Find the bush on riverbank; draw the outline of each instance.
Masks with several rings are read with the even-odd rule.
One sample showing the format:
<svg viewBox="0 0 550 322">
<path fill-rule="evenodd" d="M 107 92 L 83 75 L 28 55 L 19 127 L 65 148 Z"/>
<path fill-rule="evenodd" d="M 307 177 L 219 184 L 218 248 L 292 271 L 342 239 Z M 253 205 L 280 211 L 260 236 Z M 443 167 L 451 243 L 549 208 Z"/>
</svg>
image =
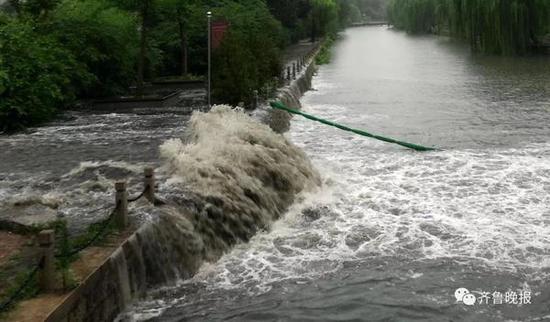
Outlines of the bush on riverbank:
<svg viewBox="0 0 550 322">
<path fill-rule="evenodd" d="M 214 21 L 224 19 L 231 25 L 222 44 L 214 53 L 213 80 L 214 97 L 217 102 L 234 104 L 241 101 L 250 101 L 253 90 L 261 89 L 280 73 L 282 51 L 288 44 L 308 36 L 315 39 L 331 36 L 350 21 L 352 12 L 357 20 L 359 5 L 365 0 L 353 0 L 353 6 L 346 0 L 306 0 L 277 2 L 268 0 L 83 0 L 27 1 L 11 0 L 0 5 L 0 120 L 0 131 L 10 132 L 51 119 L 59 110 L 74 103 L 76 98 L 104 96 L 122 93 L 132 85 L 140 85 L 143 79 L 179 75 L 205 75 L 207 66 L 206 10 L 212 10 Z"/>
<path fill-rule="evenodd" d="M 336 35 L 331 35 L 326 37 L 321 46 L 321 48 L 317 56 L 316 57 L 316 64 L 321 65 L 330 63 L 330 62 L 332 58 L 332 47 L 337 37 Z"/>
<path fill-rule="evenodd" d="M 544 0 L 533 0 L 529 1 L 517 0 L 391 0 L 388 10 L 389 21 L 396 27 L 412 33 L 448 33 L 454 37 L 466 40 L 470 43 L 472 50 L 490 54 L 507 55 L 520 55 L 528 53 L 536 47 L 543 36 L 550 32 L 550 1 Z"/>
<path fill-rule="evenodd" d="M 85 1 L 63 0 L 52 13 L 50 19 L 43 24 L 44 33 L 53 34 L 62 45 L 74 55 L 76 60 L 92 75 L 92 80 L 84 83 L 77 79 L 74 85 L 78 95 L 86 97 L 93 97 L 117 94 L 124 92 L 134 79 L 136 60 L 138 52 L 138 37 L 135 17 L 129 13 L 116 8 L 101 0 L 89 0 Z"/>
<path fill-rule="evenodd" d="M 283 31 L 280 22 L 274 19 L 262 1 L 257 1 L 257 7 L 251 8 L 237 3 L 218 9 L 219 15 L 231 23 L 230 29 L 220 48 L 214 52 L 214 58 L 213 65 L 217 71 L 213 74 L 214 89 L 213 94 L 215 101 L 222 103 L 227 103 L 235 105 L 240 102 L 251 103 L 253 90 L 261 88 L 275 76 L 281 70 L 280 51 L 285 46 Z"/>
<path fill-rule="evenodd" d="M 56 112 L 57 108 L 63 106 L 75 97 L 75 91 L 71 80 L 78 79 L 85 84 L 91 77 L 76 60 L 72 53 L 61 46 L 55 37 L 38 33 L 31 23 L 11 21 L 6 24 L 0 26 L 0 67 L 0 131 L 7 132 L 13 132 L 27 126 L 48 120 Z"/>
</svg>

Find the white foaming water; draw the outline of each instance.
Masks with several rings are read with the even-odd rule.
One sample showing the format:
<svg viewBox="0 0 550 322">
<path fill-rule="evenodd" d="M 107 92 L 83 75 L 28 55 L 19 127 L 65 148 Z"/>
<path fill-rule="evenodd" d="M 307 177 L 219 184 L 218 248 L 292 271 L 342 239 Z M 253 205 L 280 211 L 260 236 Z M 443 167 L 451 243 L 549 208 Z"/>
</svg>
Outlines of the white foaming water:
<svg viewBox="0 0 550 322">
<path fill-rule="evenodd" d="M 105 218 L 108 214 L 113 205 L 113 187 L 116 180 L 127 179 L 130 185 L 129 189 L 130 195 L 137 195 L 141 186 L 142 170 L 145 164 L 131 164 L 126 162 L 109 160 L 107 161 L 84 161 L 61 176 L 52 176 L 45 171 L 37 173 L 12 173 L 0 180 L 0 218 L 10 220 L 15 220 L 21 223 L 28 224 L 51 221 L 59 217 L 67 219 L 70 228 L 78 231 L 85 229 L 86 225 Z M 139 218 L 146 216 L 145 211 L 137 210 Z"/>
<path fill-rule="evenodd" d="M 446 150 L 422 153 L 348 133 L 298 117 L 292 118 L 290 132 L 285 135 L 292 143 L 302 148 L 320 173 L 324 184 L 320 191 L 302 194 L 290 210 L 266 232 L 259 233 L 246 244 L 240 244 L 214 264 L 204 265 L 196 276 L 169 292 L 152 293 L 153 298 L 174 299 L 168 304 L 147 303 L 136 310 L 143 312 L 168 306 L 157 320 L 177 320 L 185 317 L 242 321 L 264 319 L 359 320 L 407 320 L 421 317 L 431 321 L 456 320 L 524 320 L 525 316 L 546 318 L 547 280 L 550 269 L 550 198 L 550 145 L 546 129 L 547 91 L 538 87 L 545 83 L 544 65 L 536 59 L 506 61 L 466 57 L 469 52 L 428 37 L 410 37 L 381 28 L 355 28 L 336 47 L 333 63 L 322 68 L 314 82 L 315 91 L 307 93 L 302 101 L 303 111 L 340 123 L 424 145 L 438 144 Z M 535 298 L 533 306 L 482 308 L 467 312 L 456 304 L 452 295 L 456 287 L 484 290 L 531 289 Z M 507 95 L 513 86 L 515 95 Z M 515 85 L 526 84 L 519 90 Z"/>
<path fill-rule="evenodd" d="M 359 247 L 357 254 L 390 255 L 411 251 L 422 258 L 455 257 L 476 258 L 501 269 L 514 270 L 521 267 L 538 268 L 547 267 L 550 213 L 548 209 L 550 185 L 550 144 L 532 144 L 521 148 L 469 150 L 454 150 L 426 153 L 416 153 L 359 137 L 352 137 L 335 129 L 323 127 L 302 119 L 294 119 L 292 135 L 293 141 L 302 146 L 317 164 L 333 168 L 341 196 L 335 206 L 343 215 L 346 230 L 353 230 L 357 224 L 366 223 L 381 234 L 378 238 Z M 312 106 L 305 110 L 329 119 L 334 113 L 334 109 Z M 311 127 L 316 127 L 316 135 L 324 140 L 311 140 Z"/>
<path fill-rule="evenodd" d="M 241 111 L 234 111 L 228 106 L 215 106 L 210 113 L 194 113 L 191 119 L 185 144 L 181 139 L 168 140 L 161 147 L 161 155 L 165 161 L 165 168 L 172 177 L 169 181 L 176 183 L 182 182 L 194 192 L 206 197 L 214 197 L 219 199 L 220 206 L 224 208 L 223 218 L 231 217 L 247 222 L 255 222 L 259 228 L 266 227 L 282 213 L 293 201 L 296 194 L 313 189 L 319 184 L 318 175 L 303 152 L 287 141 L 284 137 L 273 132 L 269 127 L 254 120 Z"/>
<path fill-rule="evenodd" d="M 303 148 L 323 175 L 324 188 L 320 191 L 303 195 L 284 217 L 273 225 L 271 231 L 258 234 L 249 243 L 239 245 L 215 264 L 204 265 L 196 276 L 183 284 L 201 283 L 212 289 L 247 289 L 252 295 L 268 292 L 274 283 L 286 280 L 300 281 L 319 277 L 339 270 L 345 261 L 390 256 L 404 256 L 421 260 L 426 259 L 453 258 L 466 262 L 470 261 L 503 271 L 527 270 L 534 273 L 549 267 L 550 211 L 547 207 L 550 201 L 550 144 L 533 144 L 520 149 L 451 150 L 426 153 L 420 153 L 342 132 L 301 118 L 294 118 L 289 136 L 294 143 Z M 341 109 L 305 105 L 304 111 L 328 118 Z M 411 278 L 416 278 L 418 273 L 411 271 Z M 313 211 L 317 214 L 312 218 L 307 211 Z"/>
</svg>

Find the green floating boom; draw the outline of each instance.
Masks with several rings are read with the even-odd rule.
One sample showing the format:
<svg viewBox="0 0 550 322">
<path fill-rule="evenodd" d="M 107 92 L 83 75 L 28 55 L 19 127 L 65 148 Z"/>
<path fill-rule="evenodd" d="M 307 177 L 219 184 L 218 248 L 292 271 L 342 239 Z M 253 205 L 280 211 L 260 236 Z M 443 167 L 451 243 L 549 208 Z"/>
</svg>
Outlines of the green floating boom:
<svg viewBox="0 0 550 322">
<path fill-rule="evenodd" d="M 342 125 L 310 115 L 297 110 L 286 107 L 283 103 L 279 102 L 271 102 L 270 105 L 274 108 L 282 110 L 293 114 L 300 115 L 308 119 L 315 121 L 338 128 L 342 130 L 354 133 L 386 142 L 397 144 L 418 151 L 432 151 L 436 150 L 435 148 L 427 147 L 419 145 L 396 140 L 389 138 L 373 134 L 357 129 L 352 128 Z"/>
</svg>

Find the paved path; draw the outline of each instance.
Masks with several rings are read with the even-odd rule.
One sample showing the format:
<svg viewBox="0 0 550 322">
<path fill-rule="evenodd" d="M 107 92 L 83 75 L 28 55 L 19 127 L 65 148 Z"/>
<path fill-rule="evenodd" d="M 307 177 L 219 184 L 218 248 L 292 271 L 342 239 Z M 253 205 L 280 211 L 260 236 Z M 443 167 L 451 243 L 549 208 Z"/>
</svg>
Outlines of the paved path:
<svg viewBox="0 0 550 322">
<path fill-rule="evenodd" d="M 308 40 L 303 40 L 298 43 L 290 46 L 286 48 L 283 57 L 282 75 L 286 80 L 287 76 L 287 68 L 290 67 L 292 68 L 293 63 L 298 61 L 320 45 L 320 41 L 313 42 L 313 43 Z"/>
</svg>

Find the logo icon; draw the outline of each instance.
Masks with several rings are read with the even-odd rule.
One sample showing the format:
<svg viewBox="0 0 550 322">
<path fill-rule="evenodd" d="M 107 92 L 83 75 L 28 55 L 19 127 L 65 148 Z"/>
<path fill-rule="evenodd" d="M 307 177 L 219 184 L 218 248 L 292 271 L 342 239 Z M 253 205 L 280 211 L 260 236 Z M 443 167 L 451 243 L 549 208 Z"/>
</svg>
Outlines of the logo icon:
<svg viewBox="0 0 550 322">
<path fill-rule="evenodd" d="M 475 304 L 476 300 L 476 299 L 475 295 L 471 294 L 468 289 L 464 288 L 458 288 L 455 292 L 454 294 L 457 301 L 457 302 L 461 302 L 468 306 L 471 306 Z"/>
</svg>

